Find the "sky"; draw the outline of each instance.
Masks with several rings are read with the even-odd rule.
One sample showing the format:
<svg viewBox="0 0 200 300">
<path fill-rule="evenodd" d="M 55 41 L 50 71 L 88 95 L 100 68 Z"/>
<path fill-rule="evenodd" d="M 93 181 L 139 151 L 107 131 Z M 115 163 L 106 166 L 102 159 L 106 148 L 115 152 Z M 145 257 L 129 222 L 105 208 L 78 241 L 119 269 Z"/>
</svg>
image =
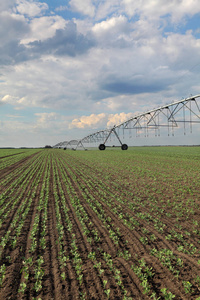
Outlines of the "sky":
<svg viewBox="0 0 200 300">
<path fill-rule="evenodd" d="M 80 139 L 91 133 L 123 122 L 132 116 L 190 96 L 200 94 L 200 9 L 199 0 L 83 0 L 48 0 L 44 1 L 28 0 L 8 0 L 0 2 L 0 147 L 41 147 L 75 139 Z M 199 137 L 200 132 L 198 127 L 190 139 L 190 143 L 200 144 Z M 152 144 L 151 139 L 145 143 Z M 187 140 L 183 140 L 183 144 L 187 144 Z M 182 136 L 179 141 L 186 137 Z"/>
</svg>

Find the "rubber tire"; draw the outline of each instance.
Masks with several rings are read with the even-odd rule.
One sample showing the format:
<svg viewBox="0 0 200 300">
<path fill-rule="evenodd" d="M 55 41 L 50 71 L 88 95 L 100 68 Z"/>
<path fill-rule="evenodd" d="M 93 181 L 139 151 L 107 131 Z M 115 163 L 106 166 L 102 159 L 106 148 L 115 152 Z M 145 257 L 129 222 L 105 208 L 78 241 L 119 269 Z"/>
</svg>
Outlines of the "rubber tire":
<svg viewBox="0 0 200 300">
<path fill-rule="evenodd" d="M 128 149 L 128 145 L 126 144 L 122 144 L 121 149 L 123 150 L 127 150 Z"/>
<path fill-rule="evenodd" d="M 99 146 L 99 150 L 105 150 L 106 148 L 107 147 L 103 144 L 100 144 Z"/>
</svg>

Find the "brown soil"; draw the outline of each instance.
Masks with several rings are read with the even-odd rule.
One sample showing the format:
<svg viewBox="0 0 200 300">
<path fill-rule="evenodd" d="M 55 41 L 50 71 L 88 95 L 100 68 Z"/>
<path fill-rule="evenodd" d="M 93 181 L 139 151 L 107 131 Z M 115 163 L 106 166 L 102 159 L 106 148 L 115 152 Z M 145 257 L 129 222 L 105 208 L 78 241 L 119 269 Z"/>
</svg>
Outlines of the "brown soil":
<svg viewBox="0 0 200 300">
<path fill-rule="evenodd" d="M 103 170 L 98 166 L 62 152 L 53 152 L 49 150 L 50 156 L 49 199 L 48 197 L 46 232 L 45 238 L 46 248 L 42 249 L 40 245 L 41 229 L 44 214 L 43 210 L 38 211 L 38 205 L 42 189 L 47 162 L 40 176 L 38 169 L 29 179 L 26 189 L 14 208 L 9 213 L 7 218 L 3 222 L 0 229 L 0 240 L 9 231 L 10 237 L 5 248 L 0 247 L 0 266 L 5 265 L 6 269 L 5 277 L 0 291 L 0 299 L 43 299 L 47 300 L 82 299 L 108 299 L 104 290 L 110 291 L 110 299 L 123 299 L 126 291 L 126 296 L 132 299 L 152 299 L 153 291 L 156 298 L 165 299 L 161 289 L 165 288 L 174 295 L 177 300 L 183 299 L 187 300 L 200 298 L 200 284 L 196 281 L 200 273 L 200 260 L 199 233 L 194 233 L 191 229 L 192 219 L 186 220 L 180 218 L 181 228 L 176 228 L 177 220 L 171 205 L 166 209 L 171 217 L 166 217 L 166 212 L 162 210 L 162 206 L 158 200 L 159 215 L 152 208 L 150 199 L 142 194 L 143 201 L 138 202 L 134 200 L 139 196 L 134 193 L 133 187 L 136 183 L 136 178 L 127 176 L 126 172 L 116 173 L 115 169 L 110 169 L 107 175 L 107 179 L 103 180 Z M 14 192 L 10 192 L 9 188 L 17 177 L 11 176 L 12 172 L 21 175 L 30 162 L 34 165 L 33 156 L 29 156 L 0 172 L 0 182 L 10 175 L 9 181 L 0 191 L 9 195 L 5 202 L 10 200 L 14 195 L 19 196 L 23 185 L 22 180 Z M 38 184 L 21 232 L 17 240 L 16 247 L 12 247 L 11 240 L 15 235 L 15 228 L 12 227 L 12 223 L 18 211 L 29 193 L 34 191 L 33 181 L 38 178 Z M 147 267 L 153 272 L 153 276 L 147 278 L 151 290 L 145 294 L 141 279 L 134 268 L 140 266 L 141 260 L 145 261 Z M 41 255 L 44 260 L 42 267 L 44 274 L 42 281 L 42 288 L 36 293 L 34 286 L 36 281 L 35 272 L 37 261 Z M 31 256 L 33 260 L 26 289 L 23 293 L 18 292 L 20 285 L 25 282 L 23 270 L 24 261 Z M 39 214 L 39 228 L 36 234 L 37 246 L 34 253 L 30 253 L 31 240 L 30 236 L 34 226 L 36 214 Z M 153 248 L 157 253 L 165 249 L 172 251 L 174 256 L 170 261 L 172 269 L 157 256 L 152 254 Z M 78 280 L 72 244 L 74 238 L 81 262 L 82 282 Z M 60 213 L 60 223 L 63 227 L 63 235 L 60 243 L 59 239 L 58 218 L 57 213 L 58 209 Z M 144 184 L 152 186 L 151 179 L 137 180 L 137 184 L 141 189 Z M 60 255 L 62 247 L 66 258 L 65 266 L 61 266 Z M 189 293 L 185 290 L 182 282 L 189 282 L 193 285 Z M 161 232 L 155 225 L 155 218 L 165 225 Z M 110 268 L 105 259 L 105 253 L 112 258 L 113 268 Z M 165 239 L 171 234 L 173 228 L 179 238 Z M 193 217 L 200 225 L 200 216 L 198 210 Z M 72 195 L 82 208 L 78 210 L 72 199 Z M 189 251 L 190 244 L 198 249 L 191 254 Z M 65 218 L 68 217 L 72 225 L 71 232 Z M 102 275 L 95 266 L 97 262 L 101 265 Z M 118 270 L 120 275 L 121 286 L 115 276 Z M 63 199 L 68 210 L 66 217 L 63 207 Z M 95 253 L 95 261 L 87 257 L 91 253 Z M 170 191 L 165 194 L 166 201 L 171 198 Z M 118 239 L 117 244 L 112 237 L 111 230 Z M 84 218 L 85 234 L 81 218 L 81 216 L 88 216 Z M 183 245 L 187 251 L 180 251 L 178 247 Z M 131 210 L 130 203 L 135 204 L 135 210 Z M 123 195 L 124 203 L 118 200 Z M 144 275 L 146 267 L 141 267 Z M 65 272 L 65 279 L 60 275 Z M 141 216 L 149 216 L 149 218 L 141 218 Z M 122 256 L 125 252 L 129 257 Z M 95 241 L 95 234 L 99 237 Z M 39 158 L 39 153 L 34 155 Z M 155 193 L 154 200 L 158 197 Z M 141 205 L 144 200 L 146 205 Z M 173 270 L 178 272 L 178 277 Z M 69 185 L 72 192 L 69 193 Z M 177 258 L 181 263 L 177 264 Z M 53 173 L 56 168 L 57 174 Z M 187 236 L 185 232 L 191 233 Z M 58 200 L 58 207 L 55 205 Z"/>
</svg>

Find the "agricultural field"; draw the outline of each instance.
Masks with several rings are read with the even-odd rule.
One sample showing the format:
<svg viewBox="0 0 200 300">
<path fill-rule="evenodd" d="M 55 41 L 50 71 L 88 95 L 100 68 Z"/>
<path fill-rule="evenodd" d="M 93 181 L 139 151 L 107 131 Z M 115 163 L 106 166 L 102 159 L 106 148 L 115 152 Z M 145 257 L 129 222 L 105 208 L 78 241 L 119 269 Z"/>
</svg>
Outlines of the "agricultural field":
<svg viewBox="0 0 200 300">
<path fill-rule="evenodd" d="M 126 151 L 115 149 L 84 151 L 76 151 L 57 149 L 46 149 L 0 150 L 0 299 L 39 299 L 43 300 L 82 299 L 119 299 L 151 299 L 200 300 L 200 147 L 133 147 Z"/>
</svg>

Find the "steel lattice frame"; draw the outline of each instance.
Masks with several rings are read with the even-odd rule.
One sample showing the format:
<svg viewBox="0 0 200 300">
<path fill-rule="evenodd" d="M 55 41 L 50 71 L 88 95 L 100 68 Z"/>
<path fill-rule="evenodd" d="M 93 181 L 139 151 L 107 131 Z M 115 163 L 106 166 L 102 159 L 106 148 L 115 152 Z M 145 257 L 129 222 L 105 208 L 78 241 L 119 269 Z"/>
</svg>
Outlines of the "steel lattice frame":
<svg viewBox="0 0 200 300">
<path fill-rule="evenodd" d="M 196 98 L 200 98 L 200 94 L 186 99 L 169 104 L 152 110 L 146 112 L 138 115 L 116 126 L 116 128 L 127 129 L 138 129 L 136 128 L 142 129 L 140 128 L 156 129 L 159 127 L 178 127 L 177 123 L 180 122 L 187 123 L 185 122 L 196 123 L 200 123 L 200 115 L 197 115 L 195 111 L 191 108 L 191 103 L 193 102 L 195 104 L 198 111 L 200 114 L 200 109 L 196 100 Z M 182 109 L 183 111 L 183 119 L 181 120 L 176 118 L 177 113 L 181 111 Z M 167 124 L 160 123 L 160 118 L 159 120 L 160 115 L 164 116 L 166 119 Z M 188 110 L 190 113 L 190 120 L 186 120 L 185 115 L 185 110 Z M 141 125 L 142 121 L 146 121 L 146 126 Z M 197 120 L 192 120 L 192 116 L 196 116 Z M 132 127 L 131 125 L 132 122 Z"/>
<path fill-rule="evenodd" d="M 101 150 L 105 150 L 105 144 L 110 136 L 110 135 L 114 133 L 121 145 L 122 150 L 127 150 L 128 148 L 127 144 L 122 144 L 119 134 L 120 130 L 133 130 L 131 129 L 140 130 L 145 130 L 148 137 L 148 130 L 152 130 L 159 131 L 160 127 L 164 127 L 168 128 L 168 136 L 170 129 L 178 128 L 178 123 L 184 123 L 184 135 L 185 133 L 185 124 L 189 123 L 191 129 L 193 123 L 200 123 L 200 109 L 196 99 L 200 97 L 200 93 L 199 95 L 189 97 L 155 109 L 146 112 L 133 117 L 126 121 L 122 123 L 117 125 L 110 129 L 101 130 L 88 135 L 80 140 L 76 141 L 76 150 L 79 145 L 84 148 L 83 143 L 94 143 L 101 142 L 99 149 Z M 54 146 L 55 147 L 65 144 L 66 145 L 73 144 L 74 140 L 73 141 L 60 143 Z M 183 115 L 180 119 L 180 112 Z M 198 114 L 194 111 L 197 110 Z"/>
</svg>

